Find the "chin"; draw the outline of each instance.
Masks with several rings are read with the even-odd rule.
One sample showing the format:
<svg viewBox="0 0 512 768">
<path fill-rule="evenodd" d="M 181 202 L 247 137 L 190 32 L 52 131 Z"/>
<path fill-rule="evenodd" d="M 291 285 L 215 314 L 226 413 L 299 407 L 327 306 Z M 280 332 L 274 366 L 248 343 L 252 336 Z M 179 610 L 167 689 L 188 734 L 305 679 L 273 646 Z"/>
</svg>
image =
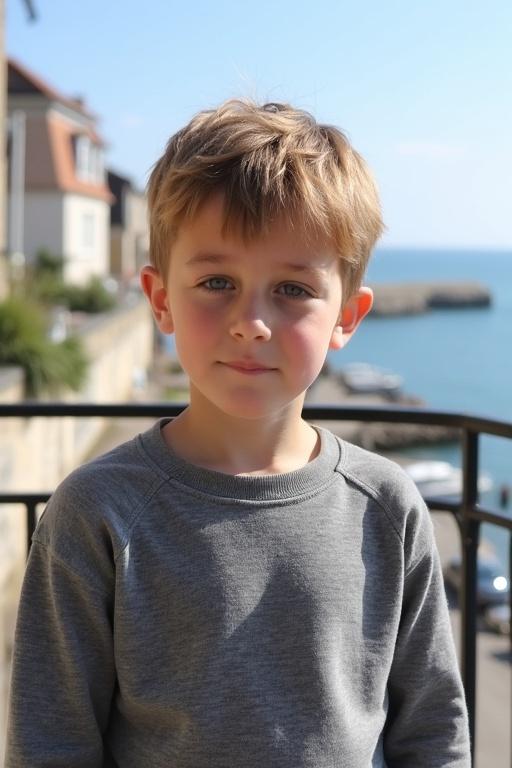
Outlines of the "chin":
<svg viewBox="0 0 512 768">
<path fill-rule="evenodd" d="M 224 382 L 215 382 L 216 386 L 211 386 L 212 382 L 200 382 L 191 378 L 191 406 L 203 419 L 207 419 L 210 413 L 215 420 L 216 416 L 224 415 L 229 418 L 254 421 L 264 419 L 282 418 L 287 413 L 301 413 L 304 397 L 304 391 L 297 386 L 291 387 L 283 387 L 278 380 L 270 386 L 261 386 L 257 383 L 243 386 L 226 386 Z"/>
</svg>

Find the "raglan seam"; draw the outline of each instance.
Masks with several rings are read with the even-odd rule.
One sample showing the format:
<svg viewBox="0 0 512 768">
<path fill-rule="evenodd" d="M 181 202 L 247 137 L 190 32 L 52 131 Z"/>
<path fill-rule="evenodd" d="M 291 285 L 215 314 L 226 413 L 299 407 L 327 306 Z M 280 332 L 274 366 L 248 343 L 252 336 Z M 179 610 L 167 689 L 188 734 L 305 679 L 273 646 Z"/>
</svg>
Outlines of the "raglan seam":
<svg viewBox="0 0 512 768">
<path fill-rule="evenodd" d="M 135 445 L 137 452 L 148 467 L 157 474 L 158 474 L 161 479 L 168 479 L 168 475 L 162 467 L 156 462 L 153 459 L 149 454 L 143 444 L 143 436 L 144 435 L 140 434 L 136 436 Z"/>
<path fill-rule="evenodd" d="M 159 478 L 153 485 L 132 515 L 126 529 L 126 540 L 114 558 L 114 563 L 116 563 L 129 545 L 134 528 L 156 494 L 165 483 L 166 478 Z"/>
<path fill-rule="evenodd" d="M 402 545 L 404 545 L 404 540 L 394 518 L 393 514 L 382 498 L 381 494 L 374 488 L 345 469 L 338 467 L 336 471 L 343 476 L 349 481 L 355 485 L 359 486 L 364 493 L 369 496 L 381 507 L 389 521 L 395 533 L 399 539 Z"/>
<path fill-rule="evenodd" d="M 142 515 L 154 496 L 165 482 L 167 478 L 157 477 L 151 483 L 138 503 L 124 521 L 123 529 L 119 536 L 119 545 L 117 553 L 115 553 L 114 541 L 112 543 L 114 552 L 113 559 L 115 565 L 119 558 L 126 549 L 130 541 L 133 529 L 141 515 Z M 78 482 L 76 487 L 73 488 L 74 495 L 80 497 L 80 505 L 81 509 L 87 509 L 90 500 L 84 495 L 80 482 L 81 478 L 77 477 Z M 32 540 L 48 548 L 51 553 L 58 557 L 50 543 L 38 537 L 39 525 L 32 537 Z M 78 513 L 78 518 L 87 522 L 87 515 L 82 512 Z M 46 512 L 53 497 L 52 496 L 39 522 L 43 521 Z M 102 516 L 102 523 L 105 524 L 105 516 Z M 118 507 L 113 505 L 113 509 L 117 512 Z"/>
<path fill-rule="evenodd" d="M 393 530 L 397 536 L 403 548 L 405 548 L 405 541 L 396 523 L 395 517 L 390 509 L 382 497 L 378 490 L 368 484 L 360 478 L 354 475 L 344 467 L 338 466 L 335 470 L 350 482 L 358 486 L 378 504 L 388 519 Z M 404 578 L 408 578 L 418 566 L 426 553 L 431 550 L 424 548 L 422 554 L 410 565 L 408 569 L 404 571 Z M 422 512 L 430 516 L 430 513 L 426 507 Z M 422 498 L 423 506 L 426 505 Z"/>
</svg>

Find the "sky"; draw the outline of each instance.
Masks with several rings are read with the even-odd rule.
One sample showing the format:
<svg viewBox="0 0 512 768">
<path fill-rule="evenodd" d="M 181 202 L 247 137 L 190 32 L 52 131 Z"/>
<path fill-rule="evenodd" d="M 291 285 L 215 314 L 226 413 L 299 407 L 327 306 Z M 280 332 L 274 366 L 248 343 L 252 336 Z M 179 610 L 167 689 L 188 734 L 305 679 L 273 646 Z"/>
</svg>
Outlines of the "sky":
<svg viewBox="0 0 512 768">
<path fill-rule="evenodd" d="M 498 248 L 512 251 L 512 0 L 349 0 L 248 0 L 182 1 L 88 0 L 82 3 L 65 0 L 32 0 L 39 18 L 30 23 L 23 0 L 6 0 L 6 51 L 66 96 L 80 95 L 98 118 L 98 130 L 108 145 L 107 164 L 143 187 L 150 169 L 163 150 L 167 139 L 199 110 L 212 107 L 228 97 L 249 97 L 264 101 L 287 101 L 342 129 L 372 167 L 380 190 L 387 230 L 381 245 L 396 247 Z"/>
</svg>

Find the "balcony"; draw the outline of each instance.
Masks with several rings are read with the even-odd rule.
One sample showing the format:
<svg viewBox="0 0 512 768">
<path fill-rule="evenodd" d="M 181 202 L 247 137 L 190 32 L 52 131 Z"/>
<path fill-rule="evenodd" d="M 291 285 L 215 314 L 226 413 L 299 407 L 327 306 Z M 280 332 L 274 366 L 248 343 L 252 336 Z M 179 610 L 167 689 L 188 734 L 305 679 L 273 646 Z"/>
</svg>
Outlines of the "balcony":
<svg viewBox="0 0 512 768">
<path fill-rule="evenodd" d="M 512 518 L 493 510 L 485 508 L 478 502 L 478 482 L 480 459 L 480 436 L 487 435 L 512 440 L 512 424 L 463 414 L 392 407 L 351 407 L 322 405 L 305 407 L 304 414 L 307 419 L 314 422 L 354 421 L 363 422 L 408 424 L 451 427 L 458 431 L 462 458 L 462 496 L 457 499 L 426 498 L 427 505 L 434 515 L 442 513 L 449 516 L 458 535 L 462 560 L 462 577 L 458 603 L 461 612 L 453 611 L 454 621 L 458 624 L 460 661 L 469 712 L 473 751 L 473 765 L 480 768 L 494 767 L 509 765 L 512 758 L 509 726 L 496 736 L 489 736 L 489 729 L 496 726 L 496 721 L 510 722 L 510 714 L 492 711 L 497 703 L 486 689 L 486 679 L 477 674 L 479 657 L 477 653 L 478 641 L 477 580 L 478 552 L 481 541 L 481 527 L 485 523 L 503 530 L 508 536 L 509 562 L 509 584 L 512 580 Z M 137 419 L 152 419 L 164 416 L 176 416 L 184 406 L 166 403 L 113 405 L 50 403 L 38 402 L 17 404 L 0 404 L 0 418 L 4 424 L 9 420 L 42 417 L 53 419 L 67 417 L 84 418 L 104 418 L 120 420 Z M 38 508 L 49 498 L 52 488 L 43 488 L 37 492 L 21 492 L 0 493 L 0 505 L 20 505 L 24 512 L 26 524 L 26 549 L 30 548 L 30 538 L 36 524 Z M 505 641 L 499 662 L 506 667 L 505 674 L 510 676 L 512 656 Z"/>
</svg>

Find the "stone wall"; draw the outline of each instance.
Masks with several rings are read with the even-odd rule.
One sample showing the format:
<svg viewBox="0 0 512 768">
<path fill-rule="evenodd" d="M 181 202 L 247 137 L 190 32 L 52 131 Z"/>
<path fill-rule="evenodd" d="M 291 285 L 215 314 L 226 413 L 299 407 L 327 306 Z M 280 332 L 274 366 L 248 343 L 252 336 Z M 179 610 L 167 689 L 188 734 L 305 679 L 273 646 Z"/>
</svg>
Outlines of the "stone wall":
<svg viewBox="0 0 512 768">
<path fill-rule="evenodd" d="M 0 420 L 0 487 L 3 492 L 50 492 L 75 467 L 87 458 L 104 431 L 105 420 L 97 418 L 12 418 Z M 112 403 L 129 401 L 136 393 L 136 386 L 153 359 L 153 322 L 145 301 L 135 299 L 133 303 L 106 315 L 97 316 L 83 324 L 79 332 L 90 360 L 88 381 L 80 393 L 67 392 L 61 397 L 67 401 Z M 0 765 L 2 765 L 7 686 L 18 596 L 24 571 L 26 536 L 24 508 L 3 504 L 0 508 Z M 22 402 L 24 395 L 24 382 L 22 370 L 15 368 L 0 368 L 0 403 Z"/>
</svg>

